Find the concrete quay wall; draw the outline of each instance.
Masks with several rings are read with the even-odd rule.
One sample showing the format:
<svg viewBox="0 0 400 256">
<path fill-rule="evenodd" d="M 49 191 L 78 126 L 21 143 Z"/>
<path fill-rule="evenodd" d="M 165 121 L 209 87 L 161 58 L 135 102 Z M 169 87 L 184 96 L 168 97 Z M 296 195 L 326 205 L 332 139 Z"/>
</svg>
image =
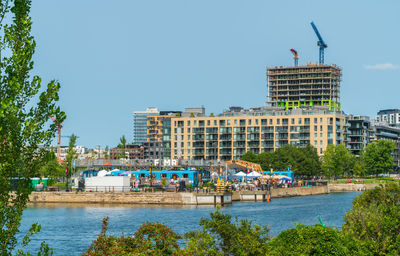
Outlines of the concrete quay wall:
<svg viewBox="0 0 400 256">
<path fill-rule="evenodd" d="M 291 197 L 298 196 L 305 196 L 312 195 L 325 194 L 329 193 L 327 186 L 317 186 L 313 187 L 299 187 L 285 188 L 271 189 L 271 198 Z M 232 201 L 261 201 L 266 200 L 267 191 L 234 191 L 232 195 Z"/>
<path fill-rule="evenodd" d="M 32 192 L 30 196 L 30 203 L 66 203 L 95 204 L 150 204 L 173 205 L 202 205 L 229 204 L 233 201 L 265 201 L 267 191 L 235 191 L 231 193 L 199 193 L 181 192 L 177 193 L 171 192 L 141 192 L 137 193 L 127 192 L 81 192 L 77 193 L 73 192 Z M 328 186 L 319 186 L 317 187 L 301 187 L 274 189 L 271 190 L 271 198 L 301 196 L 323 194 L 328 193 Z"/>
<path fill-rule="evenodd" d="M 381 185 L 382 184 L 375 183 L 377 184 L 356 184 L 350 183 L 348 184 L 328 184 L 329 192 L 345 192 L 362 191 L 369 190 Z"/>
<path fill-rule="evenodd" d="M 312 187 L 298 187 L 286 188 L 272 189 L 271 192 L 271 198 L 291 197 L 298 196 L 305 196 L 312 195 L 325 194 L 329 193 L 328 186 L 314 186 Z"/>
<path fill-rule="evenodd" d="M 30 196 L 30 203 L 60 203 L 109 204 L 150 204 L 173 205 L 203 205 L 224 204 L 228 204 L 232 202 L 232 197 L 231 193 L 221 194 L 223 193 L 199 193 L 181 192 L 177 193 L 169 192 L 165 193 L 161 192 L 148 192 L 142 193 L 120 192 L 81 192 L 77 193 L 73 192 L 33 192 Z"/>
</svg>

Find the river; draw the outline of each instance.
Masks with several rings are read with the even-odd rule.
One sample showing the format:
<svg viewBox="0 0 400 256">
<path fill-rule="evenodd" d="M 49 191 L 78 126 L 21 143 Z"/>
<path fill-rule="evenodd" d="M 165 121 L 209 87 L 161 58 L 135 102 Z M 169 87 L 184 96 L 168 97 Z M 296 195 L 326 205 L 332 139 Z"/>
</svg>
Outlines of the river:
<svg viewBox="0 0 400 256">
<path fill-rule="evenodd" d="M 181 234 L 199 228 L 198 224 L 201 217 L 209 217 L 209 213 L 216 209 L 212 206 L 170 206 L 136 205 L 131 206 L 123 205 L 76 205 L 72 204 L 66 205 L 45 204 L 43 205 L 31 205 L 24 213 L 21 228 L 22 233 L 26 232 L 32 223 L 38 222 L 42 227 L 41 232 L 33 236 L 27 250 L 35 255 L 42 241 L 46 241 L 54 250 L 54 256 L 81 255 L 101 231 L 101 219 L 109 215 L 109 225 L 108 234 L 117 235 L 132 235 L 144 221 L 165 223 Z M 273 199 L 270 203 L 262 202 L 237 202 L 222 208 L 222 212 L 250 220 L 257 224 L 269 226 L 272 235 L 276 236 L 282 231 L 294 227 L 295 222 L 310 225 L 319 224 L 318 217 L 319 215 L 327 226 L 340 228 L 343 223 L 343 218 L 345 214 L 351 207 L 353 199 L 361 192 L 352 192 L 350 193 L 335 193 L 311 196 Z"/>
</svg>

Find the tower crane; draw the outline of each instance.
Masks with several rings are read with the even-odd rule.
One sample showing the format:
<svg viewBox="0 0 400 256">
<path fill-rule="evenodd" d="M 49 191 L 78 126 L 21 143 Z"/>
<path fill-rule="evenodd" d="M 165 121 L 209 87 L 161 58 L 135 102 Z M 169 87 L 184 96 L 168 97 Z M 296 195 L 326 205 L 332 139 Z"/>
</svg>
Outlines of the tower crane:
<svg viewBox="0 0 400 256">
<path fill-rule="evenodd" d="M 298 60 L 299 58 L 298 54 L 296 50 L 292 48 L 291 50 L 290 48 L 290 50 L 294 56 L 293 55 L 294 60 L 294 64 L 297 68 L 298 64 Z"/>
<path fill-rule="evenodd" d="M 56 157 L 57 155 L 57 160 L 60 164 L 61 160 L 60 158 L 61 152 L 61 130 L 62 126 L 60 122 L 55 118 L 54 117 L 50 117 L 53 122 L 57 125 L 57 152 Z"/>
<path fill-rule="evenodd" d="M 319 64 L 324 64 L 324 49 L 328 47 L 327 45 L 322 38 L 317 28 L 313 22 L 311 22 L 311 25 L 314 31 L 318 38 L 318 40 L 317 44 L 319 47 Z"/>
</svg>

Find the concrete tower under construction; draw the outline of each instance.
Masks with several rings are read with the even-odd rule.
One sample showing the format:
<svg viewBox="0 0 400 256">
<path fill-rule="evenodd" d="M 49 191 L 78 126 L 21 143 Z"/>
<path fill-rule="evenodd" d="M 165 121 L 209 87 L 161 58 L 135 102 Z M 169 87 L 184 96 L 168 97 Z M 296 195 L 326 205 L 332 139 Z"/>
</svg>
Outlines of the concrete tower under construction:
<svg viewBox="0 0 400 256">
<path fill-rule="evenodd" d="M 291 109 L 318 106 L 325 106 L 334 111 L 340 111 L 340 91 L 341 69 L 335 65 L 313 64 L 309 63 L 305 66 L 279 67 L 267 67 L 268 89 L 267 103 L 273 107 L 282 107 L 287 110 Z"/>
</svg>

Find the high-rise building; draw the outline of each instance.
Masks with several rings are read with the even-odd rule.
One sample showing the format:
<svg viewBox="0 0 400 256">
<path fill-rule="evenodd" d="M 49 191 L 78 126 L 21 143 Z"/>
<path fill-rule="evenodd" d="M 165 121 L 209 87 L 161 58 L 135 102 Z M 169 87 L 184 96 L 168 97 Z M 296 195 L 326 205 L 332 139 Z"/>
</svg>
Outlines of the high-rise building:
<svg viewBox="0 0 400 256">
<path fill-rule="evenodd" d="M 268 89 L 267 103 L 273 107 L 281 107 L 287 110 L 295 108 L 299 108 L 317 106 L 327 106 L 331 110 L 337 111 L 340 110 L 340 91 L 341 69 L 335 65 L 312 64 L 308 63 L 306 66 L 276 67 L 267 67 Z"/>
<path fill-rule="evenodd" d="M 218 116 L 184 117 L 177 117 L 171 118 L 171 158 L 186 160 L 226 160 L 239 159 L 246 151 L 252 151 L 257 154 L 264 152 L 271 152 L 288 144 L 303 147 L 311 143 L 317 150 L 318 154 L 322 155 L 328 144 L 345 144 L 346 117 L 342 112 L 330 111 L 325 107 L 316 108 L 307 110 L 299 109 L 287 111 L 265 108 L 258 108 L 238 111 L 228 111 Z"/>
<path fill-rule="evenodd" d="M 387 123 L 389 126 L 394 127 L 400 128 L 400 109 L 388 109 L 384 110 L 380 110 L 377 115 L 376 119 L 378 122 Z"/>
<path fill-rule="evenodd" d="M 158 109 L 156 108 L 148 108 L 144 111 L 136 111 L 132 114 L 134 114 L 134 130 L 133 139 L 134 143 L 143 143 L 147 141 L 147 117 L 151 115 L 158 115 L 159 113 Z"/>
</svg>

